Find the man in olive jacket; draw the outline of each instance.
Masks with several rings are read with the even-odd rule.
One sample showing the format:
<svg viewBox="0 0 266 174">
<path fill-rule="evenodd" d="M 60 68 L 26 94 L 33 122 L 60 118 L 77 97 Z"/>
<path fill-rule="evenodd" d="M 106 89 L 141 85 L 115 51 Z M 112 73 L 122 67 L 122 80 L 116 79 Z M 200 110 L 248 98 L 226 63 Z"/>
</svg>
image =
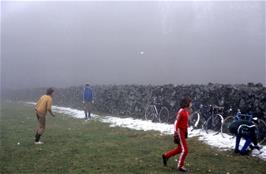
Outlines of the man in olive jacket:
<svg viewBox="0 0 266 174">
<path fill-rule="evenodd" d="M 35 106 L 35 110 L 38 123 L 37 126 L 35 138 L 35 144 L 42 144 L 44 143 L 40 141 L 40 138 L 44 132 L 45 128 L 46 120 L 46 115 L 48 111 L 53 117 L 55 116 L 53 112 L 52 111 L 52 99 L 54 91 L 52 88 L 48 88 L 46 92 L 46 95 L 41 96 L 39 100 L 37 102 Z"/>
</svg>

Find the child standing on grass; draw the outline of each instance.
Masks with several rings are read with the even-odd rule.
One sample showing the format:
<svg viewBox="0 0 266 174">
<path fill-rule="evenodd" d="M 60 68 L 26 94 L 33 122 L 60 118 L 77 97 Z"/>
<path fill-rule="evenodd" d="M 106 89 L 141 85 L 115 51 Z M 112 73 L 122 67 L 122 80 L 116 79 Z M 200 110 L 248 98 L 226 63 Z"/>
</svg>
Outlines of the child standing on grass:
<svg viewBox="0 0 266 174">
<path fill-rule="evenodd" d="M 38 123 L 36 131 L 35 140 L 35 144 L 42 144 L 44 143 L 40 141 L 40 138 L 44 132 L 45 128 L 46 117 L 47 111 L 54 117 L 55 116 L 52 111 L 51 109 L 52 105 L 52 98 L 54 91 L 52 88 L 48 88 L 46 92 L 46 95 L 41 96 L 39 100 L 37 102 L 35 107 L 36 115 Z"/>
<path fill-rule="evenodd" d="M 186 97 L 181 100 L 179 112 L 178 110 L 176 118 L 174 125 L 174 142 L 179 145 L 175 148 L 163 154 L 162 157 L 164 166 L 167 166 L 167 161 L 169 158 L 178 154 L 180 154 L 177 166 L 178 170 L 182 172 L 186 172 L 187 171 L 184 166 L 185 159 L 188 153 L 187 143 L 186 140 L 188 133 L 188 120 L 190 113 L 192 105 L 192 100 L 188 97 Z"/>
</svg>

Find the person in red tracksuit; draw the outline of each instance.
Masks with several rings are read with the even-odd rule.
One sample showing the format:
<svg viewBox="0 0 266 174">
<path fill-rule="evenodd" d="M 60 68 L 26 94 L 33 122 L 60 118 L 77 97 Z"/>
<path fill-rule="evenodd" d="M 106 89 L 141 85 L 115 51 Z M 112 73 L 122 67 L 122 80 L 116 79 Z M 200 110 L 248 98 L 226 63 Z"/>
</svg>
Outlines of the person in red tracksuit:
<svg viewBox="0 0 266 174">
<path fill-rule="evenodd" d="M 177 113 L 176 119 L 174 125 L 174 142 L 179 145 L 175 148 L 167 152 L 162 155 L 163 161 L 164 166 L 167 166 L 167 161 L 169 158 L 178 154 L 180 154 L 177 166 L 179 171 L 184 172 L 186 172 L 187 171 L 184 166 L 184 162 L 186 157 L 188 153 L 188 149 L 186 140 L 188 132 L 188 120 L 190 113 L 192 105 L 192 100 L 188 97 L 186 97 L 181 100 L 180 108 L 178 112 Z"/>
</svg>

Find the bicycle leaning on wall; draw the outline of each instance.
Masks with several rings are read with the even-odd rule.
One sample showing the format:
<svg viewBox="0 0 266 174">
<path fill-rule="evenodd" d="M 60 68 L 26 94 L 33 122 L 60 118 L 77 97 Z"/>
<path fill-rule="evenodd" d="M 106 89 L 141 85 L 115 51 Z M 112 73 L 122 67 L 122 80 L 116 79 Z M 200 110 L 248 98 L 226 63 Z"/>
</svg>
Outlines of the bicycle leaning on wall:
<svg viewBox="0 0 266 174">
<path fill-rule="evenodd" d="M 153 103 L 148 105 L 145 110 L 145 119 L 147 120 L 151 120 L 153 122 L 163 122 L 168 123 L 169 119 L 169 111 L 166 107 L 159 103 L 156 103 L 154 100 Z"/>
<path fill-rule="evenodd" d="M 197 129 L 201 129 L 205 130 L 206 134 L 210 132 L 210 130 L 217 132 L 215 133 L 219 133 L 221 129 L 222 124 L 224 120 L 222 114 L 224 111 L 224 107 L 222 107 L 214 105 L 204 105 L 200 104 L 198 110 L 192 113 L 189 119 L 189 124 L 191 128 L 192 126 L 192 130 Z"/>
<path fill-rule="evenodd" d="M 194 129 L 202 129 L 203 124 L 205 123 L 207 119 L 206 120 L 205 116 L 208 111 L 208 106 L 205 106 L 201 104 L 199 104 L 199 105 L 195 107 L 198 108 L 197 110 L 192 112 L 189 118 L 189 125 L 192 129 L 191 128 L 192 132 Z"/>
</svg>

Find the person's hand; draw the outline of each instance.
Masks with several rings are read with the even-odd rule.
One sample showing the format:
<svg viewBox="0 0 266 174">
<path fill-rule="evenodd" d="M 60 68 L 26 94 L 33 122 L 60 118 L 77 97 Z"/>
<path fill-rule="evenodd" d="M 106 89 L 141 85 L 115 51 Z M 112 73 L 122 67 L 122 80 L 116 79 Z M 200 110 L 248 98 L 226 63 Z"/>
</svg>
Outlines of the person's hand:
<svg viewBox="0 0 266 174">
<path fill-rule="evenodd" d="M 174 142 L 175 144 L 179 144 L 180 142 L 179 136 L 176 134 L 174 134 L 173 139 L 174 137 Z"/>
<path fill-rule="evenodd" d="M 82 101 L 83 104 L 85 104 L 85 101 Z"/>
<path fill-rule="evenodd" d="M 92 104 L 94 104 L 94 100 L 92 100 Z"/>
<path fill-rule="evenodd" d="M 49 112 L 51 116 L 55 117 L 54 112 L 53 114 L 52 110 L 49 109 L 48 112 Z"/>
</svg>

